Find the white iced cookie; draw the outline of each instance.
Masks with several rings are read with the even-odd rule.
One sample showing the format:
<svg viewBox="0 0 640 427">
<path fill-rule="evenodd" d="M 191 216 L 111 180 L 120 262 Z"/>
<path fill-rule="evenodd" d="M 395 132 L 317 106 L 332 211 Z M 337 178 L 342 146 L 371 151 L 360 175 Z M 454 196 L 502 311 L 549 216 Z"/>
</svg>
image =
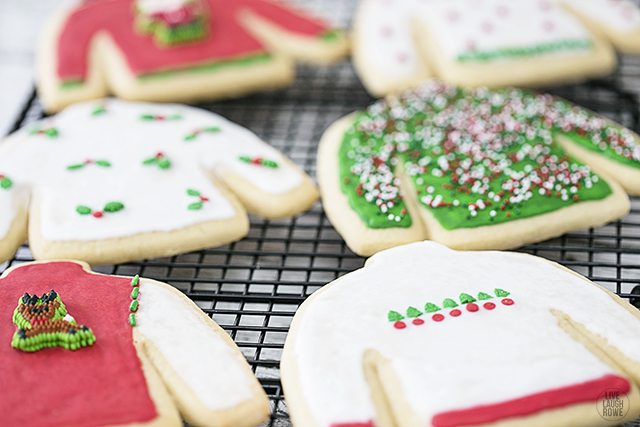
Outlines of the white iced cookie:
<svg viewBox="0 0 640 427">
<path fill-rule="evenodd" d="M 530 426 L 607 425 L 632 419 L 640 414 L 640 313 L 625 301 L 559 265 L 530 255 L 502 252 L 457 252 L 435 243 L 420 242 L 384 251 L 369 259 L 364 268 L 336 280 L 311 296 L 296 313 L 286 342 L 282 362 L 282 380 L 289 410 L 296 427 L 365 426 Z M 610 402 L 618 402 L 623 409 L 614 414 L 607 409 Z"/>
<path fill-rule="evenodd" d="M 640 9 L 637 4 L 629 0 L 561 0 L 569 9 L 581 18 L 589 27 L 598 32 L 611 41 L 617 49 L 624 53 L 640 53 Z"/>
<path fill-rule="evenodd" d="M 551 0 L 521 0 L 516 4 L 502 0 L 484 0 L 480 2 L 469 0 L 361 0 L 354 22 L 354 59 L 357 71 L 370 93 L 379 96 L 410 87 L 430 76 L 435 76 L 450 83 L 471 86 L 485 85 L 493 86 L 547 84 L 609 73 L 615 64 L 615 57 L 610 46 L 592 33 L 575 17 Z"/>
<path fill-rule="evenodd" d="M 244 237 L 248 229 L 246 211 L 272 218 L 288 216 L 306 210 L 317 199 L 317 192 L 308 177 L 294 164 L 251 132 L 219 116 L 203 110 L 176 104 L 147 104 L 109 100 L 74 105 L 57 115 L 29 125 L 8 137 L 0 146 L 0 196 L 5 202 L 0 210 L 0 251 L 4 260 L 25 240 L 27 215 L 29 219 L 29 243 L 36 258 L 74 258 L 96 263 L 109 263 L 149 257 L 165 256 L 222 244 Z"/>
</svg>

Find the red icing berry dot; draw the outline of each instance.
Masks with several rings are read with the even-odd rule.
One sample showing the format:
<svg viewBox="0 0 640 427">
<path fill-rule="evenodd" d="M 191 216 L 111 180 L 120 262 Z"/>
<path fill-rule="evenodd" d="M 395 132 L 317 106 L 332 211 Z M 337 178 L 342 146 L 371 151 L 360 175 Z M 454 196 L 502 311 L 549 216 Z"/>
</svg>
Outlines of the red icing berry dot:
<svg viewBox="0 0 640 427">
<path fill-rule="evenodd" d="M 92 213 L 92 216 L 96 218 L 99 218 L 103 217 L 103 212 L 99 211 L 96 211 Z"/>
<path fill-rule="evenodd" d="M 479 310 L 479 306 L 477 304 L 473 303 L 470 303 L 466 305 L 466 307 L 467 311 L 472 312 L 476 312 Z"/>
<path fill-rule="evenodd" d="M 397 329 L 402 329 L 406 328 L 406 324 L 402 321 L 398 321 L 394 323 L 394 327 Z"/>
<path fill-rule="evenodd" d="M 441 314 L 438 313 L 433 315 L 432 318 L 434 321 L 439 322 L 443 321 L 445 317 Z"/>
<path fill-rule="evenodd" d="M 156 115 L 155 118 L 156 120 L 161 121 L 165 120 L 165 116 L 161 115 Z"/>
<path fill-rule="evenodd" d="M 92 163 L 93 161 L 91 159 L 87 159 L 83 162 L 86 164 L 87 164 L 87 165 Z"/>
<path fill-rule="evenodd" d="M 418 326 L 424 324 L 424 320 L 423 320 L 419 318 L 416 318 L 412 320 L 412 322 L 413 324 Z"/>
<path fill-rule="evenodd" d="M 508 298 L 505 298 L 501 300 L 502 304 L 509 306 L 514 304 L 514 301 L 512 299 Z"/>
<path fill-rule="evenodd" d="M 209 200 L 209 198 L 205 196 L 199 196 L 199 200 L 203 202 L 208 202 Z"/>
<path fill-rule="evenodd" d="M 458 309 L 453 309 L 449 314 L 454 317 L 457 317 L 461 315 L 463 313 Z"/>
<path fill-rule="evenodd" d="M 487 303 L 484 303 L 483 307 L 488 310 L 492 310 L 496 308 L 496 305 L 494 303 L 490 302 L 485 302 Z"/>
<path fill-rule="evenodd" d="M 156 158 L 160 158 L 164 157 L 164 153 L 162 151 L 158 151 L 160 152 L 157 152 L 155 156 Z"/>
<path fill-rule="evenodd" d="M 262 163 L 262 159 L 261 157 L 257 157 L 253 159 L 250 161 L 254 164 L 259 165 Z"/>
</svg>

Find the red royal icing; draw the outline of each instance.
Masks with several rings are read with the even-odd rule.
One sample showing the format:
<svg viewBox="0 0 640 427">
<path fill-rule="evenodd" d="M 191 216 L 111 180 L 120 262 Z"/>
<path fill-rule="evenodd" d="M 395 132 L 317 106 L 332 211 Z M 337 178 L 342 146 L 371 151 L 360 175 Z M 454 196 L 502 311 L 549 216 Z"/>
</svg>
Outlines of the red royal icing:
<svg viewBox="0 0 640 427">
<path fill-rule="evenodd" d="M 0 399 L 0 425 L 7 427 L 37 425 L 41 427 L 59 427 L 63 426 L 88 427 L 149 422 L 157 417 L 155 407 L 150 397 L 140 362 L 133 344 L 132 331 L 128 321 L 131 286 L 130 279 L 109 276 L 89 274 L 78 264 L 69 262 L 53 262 L 45 264 L 35 264 L 19 268 L 0 280 L 0 359 L 2 363 L 0 370 L 0 390 L 4 390 Z M 34 353 L 27 353 L 13 349 L 10 344 L 15 328 L 12 322 L 12 313 L 24 292 L 40 295 L 53 289 L 59 293 L 69 312 L 79 323 L 89 325 L 98 340 L 93 346 L 72 351 L 61 348 L 44 349 Z"/>
<path fill-rule="evenodd" d="M 209 25 L 207 36 L 200 40 L 171 47 L 157 47 L 152 36 L 142 35 L 136 32 L 134 24 L 134 0 L 102 0 L 86 2 L 71 11 L 59 36 L 57 48 L 57 75 L 60 80 L 84 80 L 87 75 L 89 47 L 95 35 L 101 31 L 107 32 L 122 52 L 130 69 L 134 74 L 139 75 L 162 71 L 183 69 L 204 64 L 267 52 L 265 47 L 245 30 L 238 20 L 241 10 L 250 10 L 286 30 L 300 35 L 313 37 L 318 36 L 329 28 L 318 20 L 300 14 L 267 0 L 205 0 Z"/>
<path fill-rule="evenodd" d="M 542 411 L 588 402 L 596 402 L 604 391 L 613 390 L 626 395 L 630 390 L 630 383 L 624 378 L 613 375 L 606 375 L 597 379 L 541 392 L 516 399 L 498 403 L 439 413 L 432 418 L 432 426 L 437 427 L 458 427 L 493 423 L 509 418 L 527 416 Z"/>
</svg>

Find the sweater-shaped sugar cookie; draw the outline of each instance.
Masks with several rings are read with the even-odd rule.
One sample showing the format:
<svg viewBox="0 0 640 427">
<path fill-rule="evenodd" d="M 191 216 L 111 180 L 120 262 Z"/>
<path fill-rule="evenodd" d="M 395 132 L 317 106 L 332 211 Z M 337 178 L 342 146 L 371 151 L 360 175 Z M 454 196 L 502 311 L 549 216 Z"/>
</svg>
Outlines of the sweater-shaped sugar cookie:
<svg viewBox="0 0 640 427">
<path fill-rule="evenodd" d="M 530 255 L 499 252 L 458 252 L 429 241 L 386 250 L 370 258 L 364 268 L 340 278 L 312 295 L 296 313 L 283 351 L 282 380 L 288 407 L 295 426 L 314 427 L 396 426 L 400 427 L 525 426 L 588 426 L 617 424 L 640 415 L 640 313 L 633 306 L 564 267 Z"/>
<path fill-rule="evenodd" d="M 311 62 L 330 62 L 343 56 L 347 50 L 346 37 L 340 32 L 332 29 L 325 23 L 281 3 L 270 0 L 102 0 L 84 1 L 52 18 L 43 36 L 38 53 L 38 89 L 45 108 L 54 112 L 74 102 L 104 97 L 111 93 L 126 99 L 146 101 L 186 101 L 237 96 L 263 89 L 285 86 L 293 80 L 295 59 Z"/>
<path fill-rule="evenodd" d="M 6 271 L 0 280 L 0 385 L 4 391 L 0 404 L 0 425 L 7 427 L 32 426 L 48 427 L 170 426 L 182 426 L 181 415 L 193 426 L 257 426 L 269 413 L 267 398 L 244 358 L 229 336 L 184 295 L 169 285 L 149 279 L 103 275 L 90 272 L 88 266 L 74 262 L 45 262 L 24 264 Z"/>
<path fill-rule="evenodd" d="M 565 5 L 575 14 L 579 17 L 591 28 L 595 31 L 600 33 L 605 37 L 619 50 L 624 53 L 636 54 L 640 53 L 640 9 L 637 4 L 630 0 L 559 0 Z"/>
<path fill-rule="evenodd" d="M 607 74 L 614 68 L 616 60 L 613 49 L 597 32 L 593 33 L 578 19 L 553 0 L 519 0 L 518 3 L 501 0 L 361 0 L 354 21 L 354 62 L 359 75 L 369 92 L 378 96 L 415 86 L 417 82 L 434 76 L 449 83 L 467 86 L 498 86 L 548 84 Z"/>
<path fill-rule="evenodd" d="M 622 187 L 631 194 L 640 194 L 640 138 L 633 132 L 568 102 L 551 96 L 514 89 L 491 90 L 484 88 L 464 90 L 434 82 L 371 106 L 367 111 L 355 113 L 338 121 L 327 130 L 320 143 L 318 159 L 318 176 L 326 214 L 352 250 L 365 256 L 396 245 L 428 238 L 458 249 L 506 249 L 556 236 L 575 229 L 597 226 L 625 215 L 629 209 L 629 201 Z"/>
<path fill-rule="evenodd" d="M 165 256 L 223 244 L 243 237 L 248 230 L 247 211 L 271 218 L 293 215 L 306 209 L 317 199 L 317 192 L 308 177 L 289 160 L 249 131 L 210 112 L 175 104 L 148 104 L 111 100 L 103 100 L 73 105 L 57 115 L 29 125 L 8 137 L 0 146 L 0 258 L 7 260 L 25 239 L 28 216 L 30 246 L 36 259 L 66 258 L 79 259 L 94 263 L 111 263 L 149 257 Z"/>
</svg>

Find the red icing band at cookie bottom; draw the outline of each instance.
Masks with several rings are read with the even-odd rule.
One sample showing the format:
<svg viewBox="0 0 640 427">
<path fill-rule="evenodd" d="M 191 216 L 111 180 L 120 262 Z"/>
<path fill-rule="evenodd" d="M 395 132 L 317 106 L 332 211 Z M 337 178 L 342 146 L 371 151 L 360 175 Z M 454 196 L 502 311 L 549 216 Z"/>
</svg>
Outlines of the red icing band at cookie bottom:
<svg viewBox="0 0 640 427">
<path fill-rule="evenodd" d="M 0 281 L 0 358 L 2 365 L 0 372 L 0 390 L 4 390 L 0 399 L 0 425 L 7 427 L 37 425 L 41 427 L 58 427 L 62 426 L 91 427 L 149 422 L 157 416 L 154 404 L 150 397 L 139 358 L 133 343 L 132 330 L 128 322 L 131 279 L 90 274 L 84 271 L 80 265 L 69 262 L 53 262 L 45 264 L 35 264 L 16 269 Z M 53 289 L 63 295 L 66 307 L 79 323 L 90 325 L 97 340 L 93 346 L 77 351 L 70 351 L 62 348 L 44 349 L 36 353 L 25 353 L 11 348 L 10 343 L 15 329 L 11 321 L 13 311 L 18 300 L 24 293 L 42 294 Z"/>
<path fill-rule="evenodd" d="M 545 410 L 557 409 L 571 405 L 589 402 L 596 402 L 602 393 L 609 389 L 626 395 L 630 390 L 630 384 L 626 379 L 615 375 L 606 375 L 601 378 L 581 383 L 537 393 L 528 396 L 499 403 L 473 407 L 466 409 L 449 411 L 437 414 L 432 418 L 432 426 L 437 427 L 458 427 L 485 424 L 491 423 L 514 417 L 524 417 Z"/>
<path fill-rule="evenodd" d="M 206 36 L 201 40 L 183 44 L 168 48 L 157 46 L 152 37 L 141 35 L 135 31 L 134 0 L 102 0 L 84 3 L 73 10 L 67 18 L 64 26 L 59 35 L 57 46 L 57 76 L 62 81 L 77 80 L 83 81 L 87 77 L 89 49 L 93 38 L 100 31 L 106 32 L 121 50 L 130 69 L 136 75 L 140 75 L 163 71 L 187 69 L 206 63 L 228 60 L 254 54 L 266 53 L 265 47 L 245 30 L 237 19 L 243 10 L 249 10 L 286 30 L 302 36 L 317 37 L 327 31 L 328 27 L 319 21 L 299 14 L 267 0 L 206 0 L 209 25 Z"/>
</svg>

